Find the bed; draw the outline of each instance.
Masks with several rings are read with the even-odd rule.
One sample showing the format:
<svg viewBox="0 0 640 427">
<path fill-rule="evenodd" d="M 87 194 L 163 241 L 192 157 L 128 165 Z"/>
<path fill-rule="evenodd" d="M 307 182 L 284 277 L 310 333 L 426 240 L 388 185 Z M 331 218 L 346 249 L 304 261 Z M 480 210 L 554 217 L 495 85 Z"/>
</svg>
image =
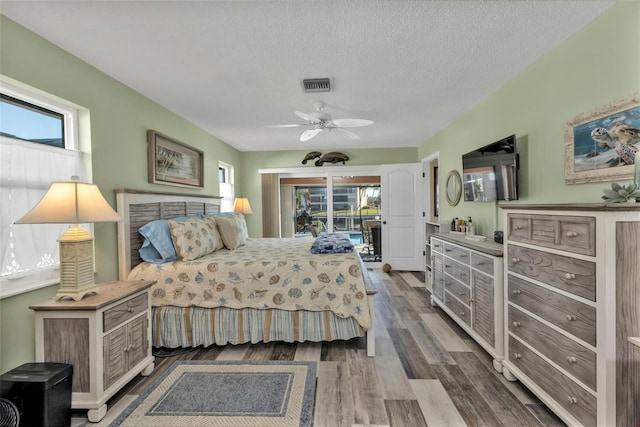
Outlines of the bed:
<svg viewBox="0 0 640 427">
<path fill-rule="evenodd" d="M 118 224 L 119 275 L 121 280 L 156 280 L 151 289 L 152 303 L 152 342 L 155 347 L 173 348 L 279 341 L 292 342 L 345 340 L 366 335 L 368 356 L 375 356 L 375 345 L 373 327 L 373 298 L 376 292 L 366 288 L 366 270 L 357 252 L 312 254 L 310 250 L 315 238 L 261 239 L 246 238 L 243 244 L 233 250 L 225 248 L 191 259 L 161 263 L 149 263 L 142 260 L 139 253 L 145 239 L 138 233 L 140 228 L 154 221 L 179 217 L 216 217 L 220 225 L 220 198 L 127 190 L 116 190 L 117 208 L 124 220 Z"/>
</svg>

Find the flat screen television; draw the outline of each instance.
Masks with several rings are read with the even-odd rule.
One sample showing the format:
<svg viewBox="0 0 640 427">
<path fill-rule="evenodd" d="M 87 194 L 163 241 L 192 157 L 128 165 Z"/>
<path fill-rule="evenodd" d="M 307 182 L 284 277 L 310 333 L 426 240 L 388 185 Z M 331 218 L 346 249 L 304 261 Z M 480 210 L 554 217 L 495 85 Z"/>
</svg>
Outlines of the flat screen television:
<svg viewBox="0 0 640 427">
<path fill-rule="evenodd" d="M 499 200 L 518 200 L 517 171 L 519 167 L 519 158 L 516 148 L 516 135 L 512 135 L 463 155 L 463 179 L 464 201 L 485 202 Z"/>
</svg>

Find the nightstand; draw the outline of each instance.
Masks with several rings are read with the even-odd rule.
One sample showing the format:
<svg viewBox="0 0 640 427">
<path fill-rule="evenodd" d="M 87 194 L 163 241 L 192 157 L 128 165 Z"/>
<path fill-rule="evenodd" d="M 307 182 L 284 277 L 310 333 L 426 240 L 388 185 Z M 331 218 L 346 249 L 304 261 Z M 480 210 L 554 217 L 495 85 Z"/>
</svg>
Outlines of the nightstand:
<svg viewBox="0 0 640 427">
<path fill-rule="evenodd" d="M 30 306 L 35 313 L 36 361 L 69 363 L 73 365 L 72 409 L 88 409 L 88 419 L 92 422 L 99 422 L 107 412 L 106 401 L 139 373 L 144 376 L 150 375 L 154 368 L 154 358 L 151 353 L 150 295 L 149 289 L 155 281 L 113 281 L 98 285 L 98 294 L 87 297 L 79 301 L 48 301 L 44 303 Z"/>
</svg>

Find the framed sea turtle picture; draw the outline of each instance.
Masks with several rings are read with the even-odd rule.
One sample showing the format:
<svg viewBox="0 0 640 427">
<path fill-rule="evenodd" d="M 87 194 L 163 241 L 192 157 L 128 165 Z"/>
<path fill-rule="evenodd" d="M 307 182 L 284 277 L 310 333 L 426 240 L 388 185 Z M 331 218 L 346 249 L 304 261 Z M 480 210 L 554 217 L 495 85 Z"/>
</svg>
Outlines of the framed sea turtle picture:
<svg viewBox="0 0 640 427">
<path fill-rule="evenodd" d="M 570 184 L 596 182 L 605 181 L 621 181 L 633 179 L 635 157 L 640 150 L 640 94 L 635 94 L 592 111 L 580 114 L 566 123 L 564 136 L 565 142 L 565 183 Z"/>
</svg>

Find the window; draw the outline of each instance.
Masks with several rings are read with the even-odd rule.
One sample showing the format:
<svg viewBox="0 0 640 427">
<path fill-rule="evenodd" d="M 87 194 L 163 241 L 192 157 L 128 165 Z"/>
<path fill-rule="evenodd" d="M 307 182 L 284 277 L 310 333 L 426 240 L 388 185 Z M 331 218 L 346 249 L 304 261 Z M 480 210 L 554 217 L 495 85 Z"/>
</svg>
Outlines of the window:
<svg viewBox="0 0 640 427">
<path fill-rule="evenodd" d="M 18 225 L 13 223 L 30 210 L 43 196 L 53 181 L 68 181 L 73 174 L 85 180 L 82 164 L 82 155 L 77 149 L 77 110 L 43 94 L 6 83 L 3 79 L 0 85 L 0 218 L 0 298 L 43 287 L 59 281 L 59 257 L 57 240 L 68 226 L 64 224 Z"/>
<path fill-rule="evenodd" d="M 232 165 L 223 162 L 219 162 L 219 191 L 222 198 L 221 203 L 221 212 L 229 212 L 233 211 L 234 197 L 234 170 Z"/>
</svg>

